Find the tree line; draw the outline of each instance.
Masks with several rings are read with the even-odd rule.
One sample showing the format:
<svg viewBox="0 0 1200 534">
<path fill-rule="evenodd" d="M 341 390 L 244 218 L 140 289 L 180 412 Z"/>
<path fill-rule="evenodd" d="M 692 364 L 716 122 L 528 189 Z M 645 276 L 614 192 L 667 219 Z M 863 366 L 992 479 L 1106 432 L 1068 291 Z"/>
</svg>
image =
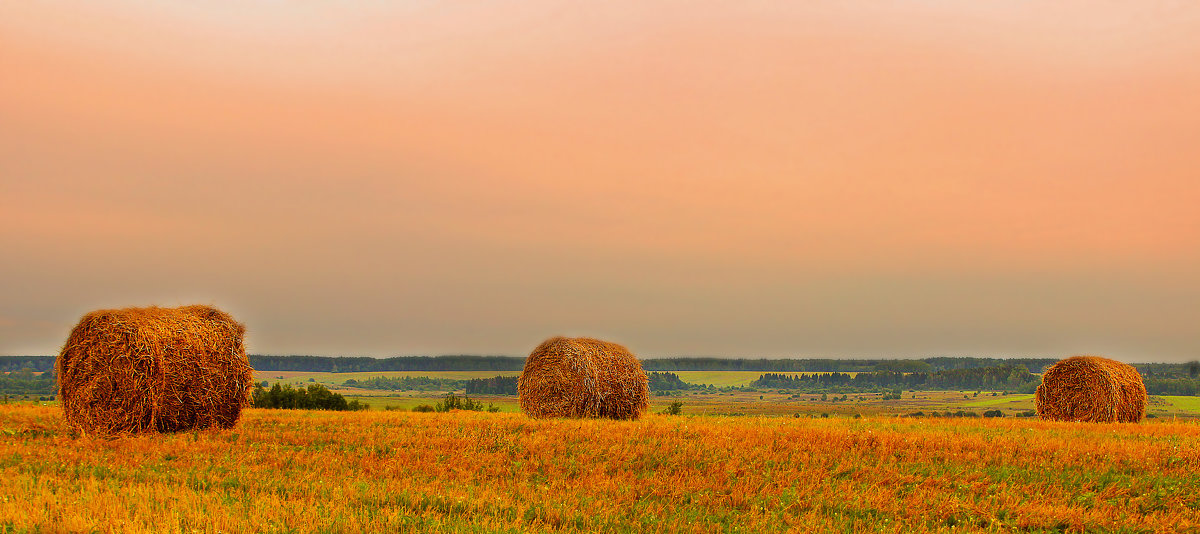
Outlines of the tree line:
<svg viewBox="0 0 1200 534">
<path fill-rule="evenodd" d="M 807 391 L 879 390 L 896 388 L 913 390 L 976 389 L 1000 389 L 1018 392 L 1033 392 L 1040 382 L 1040 376 L 1029 372 L 1025 366 L 1006 364 L 992 367 L 960 369 L 952 369 L 928 373 L 906 373 L 891 371 L 852 374 L 842 373 L 789 375 L 777 373 L 768 373 L 751 383 L 751 387 L 763 389 L 783 389 Z"/>
<path fill-rule="evenodd" d="M 651 372 L 648 375 L 648 389 L 653 392 L 687 390 L 706 389 L 712 387 L 704 385 L 688 383 L 683 381 L 677 374 L 670 372 Z"/>
<path fill-rule="evenodd" d="M 518 376 L 497 376 L 492 378 L 480 378 L 467 380 L 463 386 L 465 390 L 466 394 L 511 395 L 518 395 Z"/>
<path fill-rule="evenodd" d="M 892 371 L 849 373 L 804 373 L 798 374 L 764 373 L 749 386 L 758 389 L 786 389 L 821 392 L 872 391 L 898 389 L 923 390 L 950 389 L 997 389 L 1015 392 L 1032 392 L 1040 382 L 1040 376 L 1032 373 L 1020 365 L 1002 365 L 984 368 L 952 369 L 929 373 Z M 497 376 L 492 378 L 463 380 L 423 377 L 373 377 L 361 380 L 349 379 L 344 382 L 346 386 L 368 389 L 401 391 L 446 391 L 465 390 L 466 394 L 517 395 L 518 376 Z M 1193 373 L 1184 364 L 1182 372 L 1161 370 L 1156 374 L 1142 377 L 1149 395 L 1200 396 L 1200 364 Z M 0 374 L 0 394 L 45 396 L 57 394 L 57 385 L 53 370 L 39 374 L 27 367 L 20 370 Z M 653 371 L 647 374 L 649 389 L 654 392 L 706 389 L 712 386 L 684 382 L 677 374 L 667 371 Z"/>
<path fill-rule="evenodd" d="M 412 391 L 448 391 L 461 389 L 466 381 L 461 380 L 425 377 L 389 377 L 375 376 L 363 380 L 349 379 L 342 383 L 346 386 L 366 389 L 381 390 Z"/>
<path fill-rule="evenodd" d="M 26 369 L 37 372 L 53 371 L 56 359 L 56 356 L 0 356 L 0 373 L 19 371 Z"/>
<path fill-rule="evenodd" d="M 864 372 L 891 371 L 908 373 L 995 366 L 1005 364 L 1022 365 L 1038 371 L 1058 361 L 1054 359 L 1011 359 L 956 357 L 938 357 L 922 359 L 738 359 L 708 357 L 645 358 L 641 362 L 644 371 L 751 371 L 774 372 Z M 249 355 L 251 368 L 265 371 L 341 372 L 424 371 L 522 371 L 525 361 L 525 357 L 452 355 L 444 356 L 411 356 L 384 358 L 354 357 Z M 1182 368 L 1184 364 L 1154 364 Z"/>
<path fill-rule="evenodd" d="M 1022 365 L 1037 374 L 1059 360 L 1044 358 L 1022 358 L 1014 359 L 959 357 L 935 357 L 919 359 L 738 359 L 707 357 L 678 357 L 672 358 L 642 359 L 641 363 L 645 371 L 758 371 L 766 373 L 861 372 L 876 372 L 929 373 L 949 370 L 994 367 L 1004 365 Z M 525 357 L 462 355 L 428 356 L 408 356 L 384 358 L 289 355 L 248 355 L 251 368 L 263 371 L 342 372 L 421 371 L 522 371 Z M 1200 360 L 1183 363 L 1132 363 L 1143 376 L 1165 378 L 1200 378 Z M 20 370 L 26 368 L 39 372 L 53 370 L 55 356 L 0 356 L 0 372 Z"/>
<path fill-rule="evenodd" d="M 248 360 L 253 369 L 267 371 L 344 372 L 421 371 L 519 371 L 523 369 L 525 357 L 498 356 L 449 355 L 445 356 L 411 356 L 382 358 L 360 357 L 292 356 L 249 355 Z"/>
</svg>

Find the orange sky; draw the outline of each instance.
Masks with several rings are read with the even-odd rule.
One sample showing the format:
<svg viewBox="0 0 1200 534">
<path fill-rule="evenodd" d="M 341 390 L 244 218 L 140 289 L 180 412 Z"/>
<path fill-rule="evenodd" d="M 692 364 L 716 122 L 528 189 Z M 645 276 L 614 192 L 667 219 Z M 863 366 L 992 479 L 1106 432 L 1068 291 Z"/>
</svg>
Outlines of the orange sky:
<svg viewBox="0 0 1200 534">
<path fill-rule="evenodd" d="M 122 0 L 103 4 L 15 2 L 0 7 L 0 173 L 0 354 L 54 354 L 81 313 L 101 307 L 202 302 L 225 308 L 248 325 L 248 351 L 277 354 L 386 355 L 459 353 L 524 354 L 551 334 L 593 335 L 621 342 L 643 356 L 923 357 L 940 355 L 1043 356 L 1095 353 L 1136 361 L 1194 359 L 1200 352 L 1200 7 L 1164 2 L 926 2 L 730 3 L 674 2 L 379 3 L 216 2 L 192 5 Z"/>
</svg>

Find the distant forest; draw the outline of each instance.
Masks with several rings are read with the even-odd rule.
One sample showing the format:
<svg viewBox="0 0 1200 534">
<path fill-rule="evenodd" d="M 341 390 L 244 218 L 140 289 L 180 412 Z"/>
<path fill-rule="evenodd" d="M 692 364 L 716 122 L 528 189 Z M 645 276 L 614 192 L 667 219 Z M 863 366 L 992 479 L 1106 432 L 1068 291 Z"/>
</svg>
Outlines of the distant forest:
<svg viewBox="0 0 1200 534">
<path fill-rule="evenodd" d="M 1038 373 L 1058 360 L 1026 358 L 1008 359 L 960 357 L 936 357 L 920 359 L 753 359 L 693 358 L 642 359 L 642 366 L 647 371 L 750 371 L 776 373 L 851 372 L 875 372 L 930 373 L 950 370 L 995 367 L 1006 365 L 1023 366 L 1031 372 Z M 354 357 L 249 355 L 250 366 L 261 371 L 342 372 L 416 371 L 522 371 L 525 357 L 456 355 L 440 356 L 414 356 L 383 358 Z M 1200 373 L 1200 361 L 1184 363 L 1132 363 L 1146 377 L 1179 378 L 1196 378 Z M 0 356 L 0 373 L 27 369 L 37 372 L 53 370 L 55 356 Z"/>
<path fill-rule="evenodd" d="M 932 358 L 920 360 L 729 360 L 714 358 L 673 358 L 643 360 L 652 391 L 703 389 L 708 386 L 686 383 L 669 370 L 735 370 L 764 372 L 751 388 L 821 391 L 900 389 L 1000 389 L 1016 392 L 1031 392 L 1041 380 L 1035 373 L 1056 361 L 1049 359 Z M 250 355 L 251 366 L 260 371 L 343 372 L 385 371 L 442 371 L 446 370 L 521 371 L 525 358 L 493 356 L 398 357 L 388 359 Z M 53 396 L 57 391 L 53 369 L 55 357 L 47 356 L 0 356 L 0 394 L 15 395 Z M 516 394 L 516 377 L 498 377 L 485 379 L 463 380 L 423 377 L 378 377 L 345 381 L 345 385 L 363 388 L 391 390 L 445 390 L 465 388 L 468 394 Z M 1200 362 L 1133 364 L 1142 375 L 1149 395 L 1200 395 Z"/>
<path fill-rule="evenodd" d="M 751 383 L 751 387 L 762 388 L 774 388 L 805 391 L 838 391 L 842 389 L 857 391 L 876 389 L 938 390 L 953 389 L 997 389 L 1022 393 L 1032 393 L 1041 381 L 1039 376 L 1029 372 L 1024 365 L 1005 364 L 1000 366 L 942 370 L 930 373 L 924 372 L 905 373 L 889 371 L 852 374 L 845 373 L 788 375 L 776 373 L 768 373 Z"/>
<path fill-rule="evenodd" d="M 939 357 L 916 360 L 798 359 L 753 359 L 685 358 L 644 359 L 640 361 L 645 371 L 740 371 L 775 372 L 865 372 L 886 371 L 910 373 L 989 367 L 1008 364 L 1021 365 L 1036 372 L 1056 362 L 1056 359 L 1011 359 L 952 357 Z M 422 371 L 521 371 L 526 358 L 509 356 L 421 356 L 382 358 L 352 357 L 281 356 L 249 355 L 252 368 L 265 371 L 342 372 Z M 1151 364 L 1180 368 L 1183 364 Z"/>
</svg>

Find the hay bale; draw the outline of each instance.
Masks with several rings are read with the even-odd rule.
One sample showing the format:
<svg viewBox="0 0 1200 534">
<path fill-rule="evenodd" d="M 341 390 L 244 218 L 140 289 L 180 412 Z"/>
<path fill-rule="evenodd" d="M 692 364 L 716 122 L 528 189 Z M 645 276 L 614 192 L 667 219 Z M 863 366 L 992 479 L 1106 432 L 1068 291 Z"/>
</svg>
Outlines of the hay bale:
<svg viewBox="0 0 1200 534">
<path fill-rule="evenodd" d="M 1045 420 L 1101 422 L 1138 422 L 1146 415 L 1147 393 L 1140 374 L 1132 366 L 1106 358 L 1091 356 L 1075 356 L 1060 361 L 1047 368 L 1036 391 L 1036 408 L 1040 417 Z"/>
<path fill-rule="evenodd" d="M 222 311 L 208 306 L 197 305 L 174 308 L 151 307 L 93 311 L 83 316 L 71 333 L 56 362 L 60 401 L 67 420 L 85 433 L 110 434 L 120 432 L 171 432 L 212 427 L 230 428 L 237 422 L 243 408 L 248 406 L 254 376 L 243 347 L 244 326 Z"/>
<path fill-rule="evenodd" d="M 636 357 L 626 348 L 620 345 L 589 338 L 575 338 L 553 337 L 535 348 L 526 361 L 518 382 L 518 392 L 521 409 L 528 415 L 535 418 L 558 417 L 600 417 L 616 419 L 636 419 L 648 410 L 648 379 Z"/>
</svg>

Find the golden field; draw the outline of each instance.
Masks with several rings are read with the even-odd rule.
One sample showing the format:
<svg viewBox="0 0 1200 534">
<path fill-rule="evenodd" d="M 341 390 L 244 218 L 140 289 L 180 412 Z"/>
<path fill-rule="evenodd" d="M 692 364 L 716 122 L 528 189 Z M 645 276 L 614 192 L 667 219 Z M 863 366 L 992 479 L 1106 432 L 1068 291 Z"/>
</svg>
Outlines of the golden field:
<svg viewBox="0 0 1200 534">
<path fill-rule="evenodd" d="M 73 435 L 56 406 L 0 404 L 0 532 L 974 532 L 1200 532 L 1200 423 L 1154 420 L 1139 425 L 1054 423 L 1012 418 L 912 419 L 883 416 L 813 418 L 650 415 L 638 421 L 533 420 L 516 413 L 321 412 L 248 409 L 234 429 L 99 439 Z"/>
</svg>

